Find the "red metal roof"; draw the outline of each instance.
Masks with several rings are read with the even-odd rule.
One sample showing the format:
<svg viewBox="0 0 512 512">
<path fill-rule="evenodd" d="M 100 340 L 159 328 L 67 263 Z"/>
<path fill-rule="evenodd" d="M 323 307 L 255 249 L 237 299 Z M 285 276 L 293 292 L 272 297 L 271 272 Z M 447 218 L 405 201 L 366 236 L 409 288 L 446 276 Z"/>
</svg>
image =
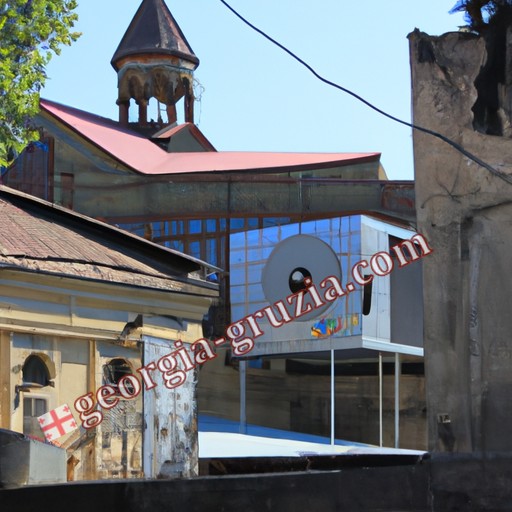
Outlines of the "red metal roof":
<svg viewBox="0 0 512 512">
<path fill-rule="evenodd" d="M 216 151 L 215 147 L 211 143 L 204 135 L 194 123 L 186 122 L 179 125 L 169 126 L 164 128 L 152 136 L 151 139 L 155 140 L 158 139 L 169 139 L 183 132 L 187 132 L 197 140 L 199 144 L 203 147 L 205 151 Z"/>
<path fill-rule="evenodd" d="M 64 124 L 124 165 L 139 173 L 151 175 L 222 172 L 243 172 L 248 171 L 279 172 L 294 171 L 318 168 L 330 168 L 379 160 L 381 153 L 279 153 L 257 152 L 226 152 L 168 153 L 140 134 L 122 127 L 119 123 L 87 112 L 46 100 L 41 100 L 40 104 L 43 112 L 50 114 L 57 121 Z"/>
</svg>

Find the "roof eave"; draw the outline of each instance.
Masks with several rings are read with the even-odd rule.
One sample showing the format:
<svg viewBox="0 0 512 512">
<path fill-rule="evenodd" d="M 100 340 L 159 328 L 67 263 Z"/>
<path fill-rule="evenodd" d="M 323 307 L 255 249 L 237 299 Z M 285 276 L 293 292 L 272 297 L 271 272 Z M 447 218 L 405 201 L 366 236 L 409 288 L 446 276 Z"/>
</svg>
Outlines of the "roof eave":
<svg viewBox="0 0 512 512">
<path fill-rule="evenodd" d="M 143 49 L 135 49 L 118 52 L 112 57 L 111 64 L 115 71 L 119 71 L 120 67 L 116 64 L 121 60 L 131 56 L 152 55 L 160 55 L 164 57 L 176 57 L 188 61 L 194 65 L 192 71 L 196 69 L 199 65 L 200 61 L 195 55 L 182 52 L 178 50 L 174 50 L 162 48 L 147 48 Z"/>
<path fill-rule="evenodd" d="M 148 252 L 155 253 L 155 259 L 171 258 L 182 263 L 183 271 L 189 273 L 203 269 L 207 269 L 216 272 L 224 272 L 220 268 L 198 259 L 192 256 L 179 252 L 143 238 L 124 230 L 74 211 L 2 185 L 0 185 L 0 194 L 6 194 L 25 202 L 30 203 L 42 209 L 47 211 L 49 216 L 57 215 L 61 218 L 67 219 L 68 222 L 78 222 L 84 226 L 84 231 L 86 226 L 88 231 L 99 231 L 110 235 L 109 241 L 116 241 L 121 245 L 129 246 L 133 251 L 140 251 L 141 255 Z"/>
</svg>

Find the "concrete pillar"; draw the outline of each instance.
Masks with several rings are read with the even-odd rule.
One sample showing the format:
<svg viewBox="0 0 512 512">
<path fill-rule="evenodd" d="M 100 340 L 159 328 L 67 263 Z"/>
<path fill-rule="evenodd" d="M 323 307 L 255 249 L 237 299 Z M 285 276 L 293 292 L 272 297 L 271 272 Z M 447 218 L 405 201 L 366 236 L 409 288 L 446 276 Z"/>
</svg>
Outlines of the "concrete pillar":
<svg viewBox="0 0 512 512">
<path fill-rule="evenodd" d="M 185 97 L 184 101 L 185 105 L 185 122 L 194 123 L 194 96 L 193 92 L 192 85 L 188 79 L 182 79 L 185 87 Z"/>
<path fill-rule="evenodd" d="M 512 280 L 509 275 L 512 246 L 512 186 L 435 137 L 414 131 L 415 184 L 418 231 L 425 235 L 434 252 L 423 264 L 425 353 L 429 447 L 432 452 L 475 453 L 512 453 L 512 370 L 512 316 L 509 305 L 512 294 Z M 474 129 L 472 108 L 478 98 L 475 82 L 487 58 L 485 39 L 473 34 L 456 32 L 434 37 L 415 31 L 410 38 L 414 123 L 438 132 L 450 138 L 504 174 L 512 175 L 512 140 L 507 137 L 486 135 Z"/>
<path fill-rule="evenodd" d="M 124 126 L 128 126 L 129 122 L 129 112 L 130 100 L 123 101 L 119 100 L 118 99 L 117 103 L 119 107 L 119 120 L 120 124 Z"/>
<path fill-rule="evenodd" d="M 166 110 L 169 124 L 172 124 L 177 122 L 177 117 L 176 106 L 175 104 L 171 104 L 166 106 Z"/>
<path fill-rule="evenodd" d="M 147 109 L 148 101 L 145 99 L 139 99 L 141 100 L 137 100 L 137 102 L 139 109 L 139 113 L 138 122 L 140 126 L 146 126 L 148 121 L 147 120 Z"/>
</svg>

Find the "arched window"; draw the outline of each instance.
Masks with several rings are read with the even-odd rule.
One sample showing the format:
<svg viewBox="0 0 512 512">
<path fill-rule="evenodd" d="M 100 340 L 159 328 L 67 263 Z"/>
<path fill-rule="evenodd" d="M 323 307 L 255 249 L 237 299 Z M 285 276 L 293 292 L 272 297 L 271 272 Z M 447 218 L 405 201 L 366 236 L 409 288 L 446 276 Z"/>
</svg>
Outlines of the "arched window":
<svg viewBox="0 0 512 512">
<path fill-rule="evenodd" d="M 23 385 L 26 385 L 38 387 L 44 387 L 51 384 L 51 377 L 49 369 L 44 360 L 39 355 L 30 355 L 25 361 L 22 369 Z"/>
<path fill-rule="evenodd" d="M 36 388 L 42 388 L 55 385 L 51 379 L 55 377 L 55 368 L 54 364 L 46 354 L 31 354 L 25 361 L 22 370 L 22 384 L 16 388 L 26 393 L 23 397 L 23 433 L 41 439 L 45 439 L 38 421 L 38 417 L 48 412 L 48 397 L 46 393 L 38 394 Z"/>
<path fill-rule="evenodd" d="M 130 365 L 125 359 L 121 358 L 115 358 L 103 366 L 103 384 L 110 385 L 116 388 L 121 378 L 125 376 L 133 373 L 132 369 Z M 129 388 L 131 384 L 127 383 L 127 387 Z"/>
</svg>

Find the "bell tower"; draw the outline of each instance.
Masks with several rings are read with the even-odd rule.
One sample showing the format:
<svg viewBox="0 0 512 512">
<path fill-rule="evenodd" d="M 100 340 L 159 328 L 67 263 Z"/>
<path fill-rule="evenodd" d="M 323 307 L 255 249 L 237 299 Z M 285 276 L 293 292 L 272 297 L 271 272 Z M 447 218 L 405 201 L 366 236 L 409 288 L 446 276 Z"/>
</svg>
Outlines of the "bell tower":
<svg viewBox="0 0 512 512">
<path fill-rule="evenodd" d="M 111 63 L 118 75 L 118 90 L 119 122 L 128 127 L 129 111 L 131 99 L 138 105 L 138 127 L 143 128 L 148 126 L 147 109 L 149 98 L 155 98 L 166 107 L 167 120 L 160 119 L 160 111 L 158 122 L 162 127 L 177 121 L 176 103 L 184 97 L 184 122 L 194 122 L 193 72 L 200 63 L 168 8 L 163 0 L 143 0 L 112 58 Z"/>
</svg>

